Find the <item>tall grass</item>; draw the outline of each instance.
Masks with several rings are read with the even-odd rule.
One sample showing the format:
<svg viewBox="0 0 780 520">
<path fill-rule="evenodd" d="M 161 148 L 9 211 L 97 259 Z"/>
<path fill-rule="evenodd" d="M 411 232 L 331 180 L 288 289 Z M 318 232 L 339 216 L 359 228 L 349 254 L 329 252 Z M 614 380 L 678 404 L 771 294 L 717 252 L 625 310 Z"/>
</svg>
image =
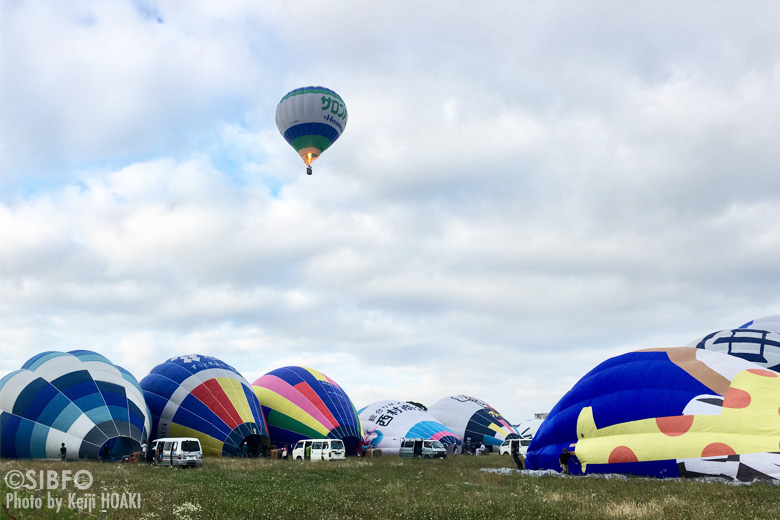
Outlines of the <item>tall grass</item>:
<svg viewBox="0 0 780 520">
<path fill-rule="evenodd" d="M 88 462 L 69 463 L 9 460 L 0 461 L 0 478 L 12 470 L 89 470 L 95 479 L 90 493 L 141 493 L 141 509 L 109 508 L 103 517 L 99 506 L 92 516 L 116 519 L 355 519 L 463 519 L 536 518 L 629 519 L 641 518 L 777 519 L 780 487 L 763 484 L 741 486 L 695 481 L 671 481 L 640 479 L 616 480 L 575 477 L 534 477 L 515 472 L 506 474 L 480 471 L 484 468 L 511 467 L 510 457 L 490 455 L 478 457 L 461 456 L 442 460 L 412 460 L 389 457 L 374 459 L 350 459 L 339 462 L 302 462 L 249 459 L 208 458 L 201 469 L 183 469 L 138 465 L 117 465 Z M 91 518 L 84 512 L 76 513 L 69 509 L 56 513 L 45 508 L 38 510 L 11 507 L 7 513 L 20 520 L 30 518 Z M 5 482 L 0 482 L 3 500 L 10 491 Z M 78 490 L 71 486 L 60 494 Z"/>
</svg>

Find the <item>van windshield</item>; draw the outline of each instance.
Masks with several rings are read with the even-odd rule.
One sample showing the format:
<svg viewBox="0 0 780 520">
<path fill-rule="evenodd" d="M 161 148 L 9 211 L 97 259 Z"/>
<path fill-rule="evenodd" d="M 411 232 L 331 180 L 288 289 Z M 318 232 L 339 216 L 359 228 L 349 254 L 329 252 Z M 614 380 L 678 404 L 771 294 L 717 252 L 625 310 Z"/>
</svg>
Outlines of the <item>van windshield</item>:
<svg viewBox="0 0 780 520">
<path fill-rule="evenodd" d="M 444 446 L 440 441 L 436 440 L 432 441 L 433 448 L 444 448 Z"/>
<path fill-rule="evenodd" d="M 335 440 L 331 441 L 331 449 L 337 450 L 344 449 L 344 446 L 342 441 L 338 440 Z"/>
<path fill-rule="evenodd" d="M 189 440 L 182 442 L 181 450 L 184 452 L 193 452 L 200 451 L 200 446 L 198 441 Z"/>
</svg>

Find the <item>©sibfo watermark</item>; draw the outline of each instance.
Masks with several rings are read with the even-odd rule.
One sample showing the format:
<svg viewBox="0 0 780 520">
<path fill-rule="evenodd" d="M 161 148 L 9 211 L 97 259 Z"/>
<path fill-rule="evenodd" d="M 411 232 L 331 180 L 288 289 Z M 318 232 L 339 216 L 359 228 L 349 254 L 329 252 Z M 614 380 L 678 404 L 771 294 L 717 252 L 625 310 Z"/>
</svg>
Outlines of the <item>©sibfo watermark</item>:
<svg viewBox="0 0 780 520">
<path fill-rule="evenodd" d="M 85 469 L 75 471 L 69 470 L 31 470 L 23 471 L 14 469 L 7 472 L 4 477 L 5 485 L 13 491 L 5 493 L 3 503 L 4 509 L 55 509 L 58 513 L 63 506 L 79 511 L 91 512 L 99 507 L 103 510 L 112 509 L 140 509 L 140 493 L 125 492 L 79 493 L 90 489 L 94 480 L 90 471 Z"/>
<path fill-rule="evenodd" d="M 51 470 L 28 470 L 24 472 L 14 469 L 6 473 L 4 479 L 6 485 L 13 490 L 18 490 L 23 488 L 30 491 L 39 490 L 54 490 L 59 489 L 64 490 L 72 484 L 76 488 L 80 490 L 87 490 L 93 485 L 93 477 L 90 471 L 83 469 L 74 472 L 70 470 L 63 470 L 59 471 Z"/>
</svg>

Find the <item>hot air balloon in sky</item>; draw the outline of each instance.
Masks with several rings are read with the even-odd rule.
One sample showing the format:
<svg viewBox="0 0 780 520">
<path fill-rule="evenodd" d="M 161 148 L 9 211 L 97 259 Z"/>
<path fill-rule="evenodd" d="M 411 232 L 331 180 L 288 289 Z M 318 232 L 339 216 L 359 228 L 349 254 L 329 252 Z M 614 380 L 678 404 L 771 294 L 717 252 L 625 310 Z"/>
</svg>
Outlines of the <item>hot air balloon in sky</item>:
<svg viewBox="0 0 780 520">
<path fill-rule="evenodd" d="M 82 458 L 98 459 L 104 455 L 103 446 L 109 446 L 109 458 L 116 459 L 139 450 L 151 427 L 149 414 L 138 381 L 128 372 L 97 353 L 84 350 L 76 350 L 69 352 L 44 352 L 33 357 L 19 369 L 0 379 L 0 457 L 19 458 L 60 458 L 60 445 L 65 444 L 68 459 L 74 460 Z"/>
<path fill-rule="evenodd" d="M 348 117 L 346 105 L 340 96 L 332 90 L 319 86 L 310 86 L 292 90 L 282 98 L 276 109 L 276 126 L 285 139 L 299 154 L 307 166 L 307 174 L 312 175 L 311 163 L 315 160 L 338 139 L 346 127 Z"/>
<path fill-rule="evenodd" d="M 153 420 L 151 440 L 164 437 L 195 437 L 199 439 L 206 454 L 235 456 L 242 443 L 246 441 L 249 456 L 256 456 L 269 447 L 268 433 L 260 406 L 250 385 L 233 367 L 213 357 L 200 355 L 186 355 L 170 359 L 154 368 L 140 383 Z"/>
<path fill-rule="evenodd" d="M 428 412 L 440 422 L 457 435 L 466 443 L 478 446 L 483 442 L 491 452 L 493 446 L 500 446 L 505 440 L 519 438 L 515 429 L 501 414 L 485 402 L 475 398 L 463 395 L 456 395 L 441 399 L 428 408 Z"/>
<path fill-rule="evenodd" d="M 580 464 L 568 464 L 571 473 L 620 473 L 659 477 L 681 477 L 716 476 L 748 481 L 758 478 L 778 478 L 780 474 L 780 453 L 777 453 L 780 440 L 780 375 L 741 358 L 706 349 L 680 347 L 632 352 L 605 361 L 586 374 L 555 406 L 532 440 L 526 459 L 529 469 L 559 469 L 558 458 L 563 448 L 572 449 Z"/>
<path fill-rule="evenodd" d="M 410 403 L 398 401 L 378 401 L 362 409 L 358 413 L 366 434 L 365 443 L 372 447 L 381 449 L 383 453 L 398 455 L 400 448 L 400 442 L 402 438 L 418 438 L 438 440 L 446 445 L 461 444 L 461 439 L 426 411 Z"/>
<path fill-rule="evenodd" d="M 347 455 L 355 455 L 362 440 L 362 428 L 356 409 L 348 396 L 337 383 L 319 371 L 310 368 L 291 366 L 274 370 L 257 379 L 253 384 L 253 388 L 261 404 L 272 440 L 278 446 L 286 445 L 291 448 L 298 440 L 313 438 L 327 438 L 340 439 L 344 442 Z"/>
</svg>

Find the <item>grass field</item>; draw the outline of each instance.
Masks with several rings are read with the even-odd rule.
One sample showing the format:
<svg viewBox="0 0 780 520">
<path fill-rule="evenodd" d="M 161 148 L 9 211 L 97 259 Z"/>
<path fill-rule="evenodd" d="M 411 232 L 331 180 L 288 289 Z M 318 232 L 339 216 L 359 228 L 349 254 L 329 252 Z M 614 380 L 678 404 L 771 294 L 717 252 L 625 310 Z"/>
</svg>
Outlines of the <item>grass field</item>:
<svg viewBox="0 0 780 520">
<path fill-rule="evenodd" d="M 506 474 L 482 471 L 482 468 L 512 467 L 511 459 L 504 455 L 450 457 L 445 460 L 412 460 L 389 456 L 376 459 L 350 459 L 339 462 L 299 462 L 258 459 L 206 459 L 201 469 L 182 469 L 142 465 L 6 460 L 0 460 L 0 475 L 4 509 L 0 518 L 87 519 L 92 517 L 118 519 L 392 519 L 497 519 L 520 518 L 549 519 L 561 518 L 604 519 L 777 519 L 780 500 L 780 486 L 761 484 L 734 486 L 718 482 L 648 480 L 637 478 L 623 480 L 583 477 L 536 477 L 513 472 Z M 93 477 L 92 487 L 82 492 L 70 482 L 64 490 L 43 490 L 39 496 L 41 508 L 36 508 L 34 492 L 15 491 L 7 484 L 9 472 L 31 472 L 40 487 L 40 475 L 46 488 L 47 470 L 59 475 L 64 468 L 72 473 L 87 469 Z M 75 513 L 66 503 L 71 496 L 88 504 L 91 496 L 95 498 L 94 510 Z M 48 506 L 50 499 L 63 498 L 63 505 L 59 512 Z M 102 514 L 102 496 L 115 500 Z"/>
</svg>

